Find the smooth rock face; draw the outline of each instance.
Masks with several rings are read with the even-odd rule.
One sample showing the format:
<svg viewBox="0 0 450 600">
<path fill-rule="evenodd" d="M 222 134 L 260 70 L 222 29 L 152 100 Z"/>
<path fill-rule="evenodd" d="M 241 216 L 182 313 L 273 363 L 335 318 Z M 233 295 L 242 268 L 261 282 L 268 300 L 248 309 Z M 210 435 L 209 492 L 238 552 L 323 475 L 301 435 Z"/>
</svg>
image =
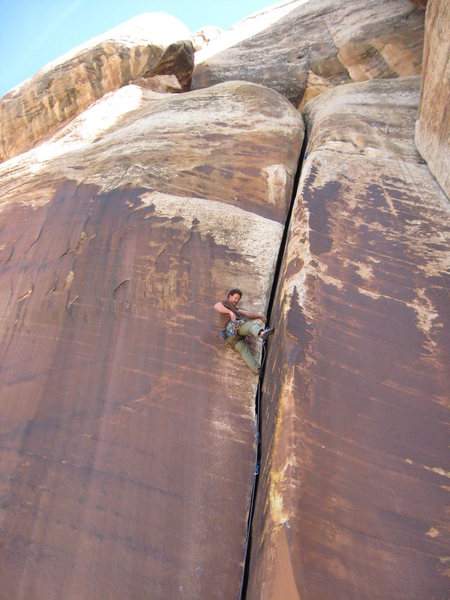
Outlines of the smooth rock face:
<svg viewBox="0 0 450 600">
<path fill-rule="evenodd" d="M 284 17 L 262 31 L 221 52 L 221 36 L 212 42 L 207 52 L 211 54 L 215 44 L 220 52 L 196 64 L 192 83 L 194 90 L 227 80 L 247 80 L 263 84 L 280 92 L 295 105 L 301 107 L 313 97 L 339 84 L 378 78 L 390 78 L 420 74 L 423 44 L 424 12 L 407 0 L 392 0 L 386 3 L 375 0 L 350 0 L 342 3 L 331 0 L 311 0 L 307 2 L 293 2 L 294 9 Z"/>
<path fill-rule="evenodd" d="M 249 83 L 236 83 L 184 95 L 162 95 L 131 85 L 103 98 L 50 141 L 0 166 L 0 388 L 1 474 L 0 589 L 4 598 L 64 600 L 197 598 L 237 598 L 242 576 L 248 505 L 256 453 L 254 409 L 256 379 L 237 355 L 219 339 L 219 319 L 212 306 L 232 284 L 246 289 L 245 305 L 266 309 L 303 134 L 302 117 L 276 92 Z"/>
<path fill-rule="evenodd" d="M 426 14 L 425 43 L 419 117 L 416 127 L 416 144 L 419 151 L 426 160 L 431 171 L 436 178 L 448 197 L 450 197 L 450 151 L 449 147 L 450 131 L 450 113 L 449 109 L 450 87 L 450 6 L 448 2 L 441 2 L 437 0 L 430 0 Z"/>
<path fill-rule="evenodd" d="M 194 52 L 188 29 L 176 19 L 160 13 L 148 13 L 140 16 L 94 39 L 50 64 L 18 87 L 13 89 L 0 100 L 0 129 L 2 133 L 0 143 L 0 162 L 28 150 L 107 93 L 139 79 L 145 79 L 160 75 L 175 75 L 182 90 L 189 89 L 194 61 Z"/>
<path fill-rule="evenodd" d="M 450 286 L 449 205 L 443 193 L 414 149 L 414 127 L 419 95 L 418 77 L 345 85 L 310 102 L 304 111 L 310 142 L 292 218 L 271 321 L 276 331 L 269 346 L 263 397 L 262 465 L 253 528 L 248 599 L 350 600 L 445 598 L 448 588 L 448 429 L 450 322 L 448 307 Z"/>
</svg>

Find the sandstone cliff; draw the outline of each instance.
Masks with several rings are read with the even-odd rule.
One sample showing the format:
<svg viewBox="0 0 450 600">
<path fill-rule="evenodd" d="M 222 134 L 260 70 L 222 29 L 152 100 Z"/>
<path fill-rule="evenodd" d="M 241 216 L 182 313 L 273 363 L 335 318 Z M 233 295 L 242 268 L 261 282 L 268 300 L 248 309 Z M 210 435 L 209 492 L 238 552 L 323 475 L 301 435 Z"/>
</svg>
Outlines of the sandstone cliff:
<svg viewBox="0 0 450 600">
<path fill-rule="evenodd" d="M 0 162 L 27 150 L 107 93 L 135 81 L 149 82 L 152 78 L 162 75 L 174 75 L 182 89 L 189 89 L 193 63 L 193 50 L 188 29 L 176 19 L 163 14 L 148 13 L 94 39 L 45 67 L 33 77 L 8 93 L 0 101 L 0 125 L 1 135 Z"/>
<path fill-rule="evenodd" d="M 254 399 L 257 380 L 231 352 L 223 349 L 211 304 L 234 284 L 248 289 L 247 302 L 262 310 L 266 309 L 302 140 L 302 118 L 288 102 L 273 91 L 250 83 L 231 83 L 186 95 L 159 94 L 130 85 L 102 99 L 47 143 L 0 166 L 1 355 L 2 521 L 0 586 L 5 598 L 113 598 L 238 597 L 242 575 L 248 502 L 255 459 Z"/>
<path fill-rule="evenodd" d="M 450 359 L 448 273 L 448 239 L 441 225 L 449 220 L 448 201 L 414 148 L 414 128 L 419 96 L 418 77 L 341 86 L 314 99 L 304 109 L 310 143 L 295 204 L 271 321 L 278 326 L 269 354 L 264 390 L 267 406 L 264 416 L 262 439 L 272 441 L 264 449 L 253 536 L 248 598 L 333 599 L 413 598 L 444 597 L 448 582 L 445 571 L 447 481 L 446 452 L 448 401 L 448 364 Z"/>
<path fill-rule="evenodd" d="M 198 58 L 193 78 L 193 88 L 200 88 L 231 79 L 248 80 L 266 85 L 278 91 L 300 108 L 312 97 L 339 84 L 370 79 L 387 78 L 420 74 L 422 57 L 424 17 L 423 11 L 413 6 L 409 0 L 391 0 L 387 3 L 376 0 L 350 0 L 342 3 L 331 0 L 312 0 L 308 2 L 301 1 L 284 3 L 291 10 L 272 25 L 227 49 L 222 50 L 222 36 L 214 40 L 204 58 Z M 248 28 L 248 23 L 244 22 L 241 27 Z M 219 53 L 213 54 L 215 46 Z"/>
<path fill-rule="evenodd" d="M 57 114 L 44 92 L 47 69 L 0 101 L 6 158 L 0 166 L 0 461 L 0 588 L 5 598 L 64 600 L 202 598 L 236 598 L 285 600 L 331 598 L 418 600 L 446 597 L 449 535 L 445 519 L 448 472 L 445 423 L 448 419 L 449 295 L 448 200 L 431 173 L 445 190 L 439 156 L 449 150 L 444 135 L 433 137 L 440 152 L 426 153 L 436 116 L 446 124 L 442 86 L 435 81 L 433 63 L 448 70 L 448 52 L 439 37 L 449 18 L 438 3 L 428 2 L 424 79 L 420 80 L 425 15 L 420 0 L 359 1 L 295 0 L 263 10 L 215 38 L 199 54 L 191 91 L 175 94 L 154 92 L 188 90 L 193 68 L 192 47 L 184 27 L 169 41 L 155 37 L 146 55 L 140 34 L 124 42 L 120 34 L 99 45 L 96 41 L 50 68 L 63 106 L 66 87 L 73 88 L 74 106 Z M 243 305 L 269 312 L 277 333 L 269 343 L 260 411 L 255 415 L 256 379 L 218 336 L 219 320 L 212 306 L 234 284 L 244 289 Z M 260 448 L 260 471 L 250 539 L 246 529 Z M 76 74 L 91 64 L 102 64 L 84 87 Z M 298 190 L 290 207 L 305 133 L 304 156 Z M 14 122 L 18 133 L 16 147 L 11 133 Z"/>
</svg>

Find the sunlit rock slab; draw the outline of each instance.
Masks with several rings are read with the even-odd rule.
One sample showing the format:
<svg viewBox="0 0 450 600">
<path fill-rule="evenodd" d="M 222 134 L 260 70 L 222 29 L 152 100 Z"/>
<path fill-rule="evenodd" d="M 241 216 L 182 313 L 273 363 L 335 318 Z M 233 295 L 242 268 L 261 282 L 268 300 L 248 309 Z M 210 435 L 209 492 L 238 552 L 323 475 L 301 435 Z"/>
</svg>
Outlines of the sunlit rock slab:
<svg viewBox="0 0 450 600">
<path fill-rule="evenodd" d="M 306 105 L 304 113 L 310 138 L 310 152 L 304 163 L 270 324 L 277 329 L 269 347 L 263 394 L 262 464 L 253 531 L 248 598 L 362 600 L 444 598 L 448 589 L 448 515 L 449 483 L 448 444 L 450 331 L 449 206 L 444 194 L 414 149 L 414 128 L 419 96 L 419 78 L 349 84 L 323 94 Z"/>
<path fill-rule="evenodd" d="M 428 3 L 426 18 L 425 41 L 421 95 L 419 110 L 419 116 L 416 126 L 416 145 L 434 175 L 448 197 L 450 197 L 450 114 L 449 110 L 450 86 L 450 6 L 448 2 L 441 2 L 434 0 Z"/>
<path fill-rule="evenodd" d="M 347 82 L 403 76 L 419 75 L 421 71 L 424 23 L 424 11 L 416 7 L 408 0 L 392 0 L 386 3 L 375 0 L 352 0 L 345 2 L 330 0 L 300 1 L 276 4 L 272 9 L 275 22 L 270 24 L 270 8 L 253 20 L 249 18 L 219 36 L 203 51 L 197 54 L 193 78 L 193 88 L 200 88 L 228 80 L 239 79 L 257 82 L 277 90 L 300 108 L 310 99 L 328 89 Z M 264 17 L 267 24 L 265 28 L 255 33 L 255 22 L 261 22 Z M 239 41 L 226 48 L 233 38 Z M 279 19 L 281 10 L 287 13 Z"/>
<path fill-rule="evenodd" d="M 190 32 L 179 20 L 164 13 L 145 13 L 89 41 L 47 65 L 32 77 L 10 91 L 0 101 L 0 162 L 28 150 L 106 94 L 136 80 L 151 86 L 153 78 L 168 74 L 176 77 L 180 90 L 189 90 L 194 62 L 194 51 L 190 38 Z"/>
<path fill-rule="evenodd" d="M 107 95 L 46 143 L 0 166 L 0 175 L 3 185 L 2 203 L 16 202 L 19 185 L 21 196 L 34 205 L 47 202 L 52 186 L 62 178 L 94 184 L 104 191 L 138 182 L 147 188 L 179 196 L 188 195 L 225 202 L 284 223 L 298 160 L 298 150 L 303 138 L 302 122 L 284 99 L 270 89 L 244 82 L 236 82 L 193 93 L 180 95 L 160 94 L 131 85 Z M 43 184 L 38 196 L 32 191 L 37 179 Z"/>
<path fill-rule="evenodd" d="M 0 166 L 0 462 L 0 588 L 5 598 L 93 599 L 237 598 L 242 578 L 248 508 L 256 454 L 254 406 L 257 379 L 219 336 L 219 319 L 212 306 L 233 284 L 245 289 L 247 305 L 266 310 L 303 134 L 303 119 L 283 97 L 260 86 L 238 82 L 187 95 L 161 95 L 130 85 L 103 99 L 49 142 Z"/>
</svg>

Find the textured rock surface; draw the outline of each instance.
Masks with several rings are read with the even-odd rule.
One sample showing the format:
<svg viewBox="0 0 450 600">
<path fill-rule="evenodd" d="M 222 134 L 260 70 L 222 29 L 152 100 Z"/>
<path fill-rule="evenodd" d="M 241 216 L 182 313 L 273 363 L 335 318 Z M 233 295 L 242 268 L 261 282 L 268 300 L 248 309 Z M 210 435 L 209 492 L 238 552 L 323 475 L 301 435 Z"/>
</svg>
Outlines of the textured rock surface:
<svg viewBox="0 0 450 600">
<path fill-rule="evenodd" d="M 4 598 L 60 600 L 115 598 L 237 598 L 241 579 L 248 505 L 255 457 L 254 401 L 257 381 L 238 357 L 221 343 L 212 302 L 234 283 L 249 291 L 245 301 L 263 311 L 266 307 L 302 138 L 302 118 L 284 98 L 263 87 L 239 82 L 185 95 L 161 95 L 129 85 L 103 98 L 50 141 L 0 165 L 0 388 L 1 474 L 0 589 Z"/>
<path fill-rule="evenodd" d="M 195 51 L 198 51 L 204 48 L 215 38 L 220 34 L 223 30 L 217 27 L 212 26 L 208 26 L 200 29 L 195 32 L 192 36 L 192 41 Z"/>
<path fill-rule="evenodd" d="M 428 5 L 426 16 L 426 26 L 422 85 L 419 112 L 419 117 L 416 127 L 416 145 L 420 152 L 427 162 L 430 169 L 446 193 L 450 198 L 450 151 L 449 147 L 450 131 L 450 113 L 449 109 L 450 87 L 450 6 L 448 2 L 440 2 L 436 0 L 431 0 Z"/>
<path fill-rule="evenodd" d="M 263 84 L 279 91 L 297 106 L 302 106 L 307 101 L 327 89 L 346 82 L 420 74 L 423 44 L 424 12 L 407 0 L 392 0 L 386 3 L 375 0 L 351 0 L 343 3 L 332 0 L 312 0 L 308 2 L 292 2 L 293 10 L 277 22 L 258 33 L 221 52 L 221 36 L 212 42 L 208 50 L 209 58 L 197 58 L 193 79 L 193 88 L 199 88 L 228 80 L 243 79 Z M 220 50 L 218 54 L 210 56 L 215 46 Z"/>
<path fill-rule="evenodd" d="M 256 599 L 349 600 L 445 598 L 448 590 L 448 466 L 449 314 L 450 265 L 449 254 L 449 204 L 414 148 L 414 129 L 419 93 L 419 78 L 348 84 L 315 99 L 304 109 L 310 142 L 293 214 L 271 322 L 277 329 L 270 347 L 265 379 L 262 444 L 263 456 L 253 531 L 248 599 Z"/>
<path fill-rule="evenodd" d="M 196 63 L 200 64 L 210 57 L 246 39 L 251 37 L 265 29 L 279 20 L 298 6 L 304 4 L 305 0 L 286 0 L 273 5 L 256 12 L 240 21 L 231 27 L 225 30 L 219 31 L 220 34 L 210 38 L 207 43 L 196 52 L 195 59 Z M 194 46 L 196 46 L 195 33 L 193 39 Z"/>
<path fill-rule="evenodd" d="M 0 162 L 27 150 L 107 93 L 140 78 L 149 78 L 160 75 L 175 75 L 183 91 L 190 87 L 194 59 L 189 30 L 175 18 L 159 13 L 148 13 L 135 18 L 87 43 L 48 65 L 34 76 L 4 96 L 0 101 Z"/>
<path fill-rule="evenodd" d="M 302 140 L 302 121 L 294 107 L 272 90 L 246 82 L 228 83 L 186 94 L 162 95 L 154 91 L 181 91 L 189 86 L 193 51 L 184 26 L 169 39 L 161 26 L 155 31 L 90 44 L 51 66 L 0 101 L 5 157 L 42 140 L 56 126 L 54 137 L 0 166 L 0 597 L 27 600 L 237 598 L 242 575 L 247 517 L 255 460 L 254 377 L 218 336 L 218 318 L 211 305 L 233 284 L 245 289 L 244 304 L 266 310 Z M 424 12 L 407 0 L 296 1 L 258 12 L 222 34 L 197 54 L 196 84 L 199 88 L 224 79 L 249 79 L 279 90 L 296 106 L 325 91 L 305 108 L 310 140 L 271 318 L 278 331 L 270 342 L 263 398 L 262 465 L 252 539 L 247 599 L 417 600 L 446 598 L 450 543 L 445 511 L 449 472 L 446 460 L 449 375 L 449 204 L 414 145 L 414 122 L 417 117 L 419 78 L 395 78 L 421 72 Z M 418 143 L 437 145 L 445 157 L 446 106 L 445 21 L 430 1 Z M 339 83 L 373 78 L 389 79 L 336 87 Z M 441 72 L 444 86 L 431 77 Z"/>
</svg>

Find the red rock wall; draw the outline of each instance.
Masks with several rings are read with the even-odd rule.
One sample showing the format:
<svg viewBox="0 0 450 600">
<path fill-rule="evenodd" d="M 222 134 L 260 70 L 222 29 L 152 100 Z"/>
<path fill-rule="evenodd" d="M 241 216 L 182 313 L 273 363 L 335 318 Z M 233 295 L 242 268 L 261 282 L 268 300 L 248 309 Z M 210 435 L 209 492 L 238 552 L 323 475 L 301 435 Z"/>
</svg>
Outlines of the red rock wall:
<svg viewBox="0 0 450 600">
<path fill-rule="evenodd" d="M 447 524 L 448 476 L 447 432 L 450 344 L 448 247 L 442 225 L 449 222 L 449 204 L 414 149 L 413 136 L 419 89 L 418 78 L 342 86 L 315 99 L 304 109 L 310 141 L 292 217 L 271 323 L 277 329 L 269 347 L 263 394 L 262 464 L 253 528 L 248 599 L 315 600 L 321 598 L 349 600 L 445 598 L 448 587 L 447 550 L 450 540 Z"/>
<path fill-rule="evenodd" d="M 1 474 L 0 594 L 3 598 L 84 600 L 193 597 L 229 599 L 238 596 L 242 576 L 248 506 L 255 458 L 254 402 L 257 379 L 219 336 L 219 319 L 212 306 L 234 284 L 247 289 L 246 302 L 261 310 L 266 308 L 302 137 L 302 120 L 289 103 L 272 91 L 250 84 L 228 84 L 187 96 L 154 94 L 140 90 L 140 105 L 100 131 L 93 142 L 81 144 L 82 128 L 88 128 L 89 115 L 71 124 L 62 137 L 1 166 L 0 254 Z M 48 163 L 37 159 L 54 152 Z M 102 120 L 97 111 L 93 117 L 97 126 Z M 112 108 L 105 98 L 105 113 Z"/>
<path fill-rule="evenodd" d="M 40 142 L 34 149 L 0 164 L 0 511 L 0 589 L 5 598 L 91 600 L 102 598 L 236 598 L 241 584 L 247 520 L 256 449 L 254 407 L 256 380 L 232 350 L 221 345 L 213 304 L 234 284 L 245 289 L 244 304 L 266 311 L 303 136 L 302 120 L 291 104 L 271 89 L 241 81 L 176 96 L 158 94 L 130 85 L 101 99 L 43 144 L 49 107 L 66 119 L 65 107 L 44 94 L 44 126 L 30 143 L 26 131 L 35 100 L 19 99 L 26 109 L 15 152 Z M 266 30 L 218 56 L 197 70 L 197 88 L 233 78 L 262 82 L 301 106 L 322 92 L 304 108 L 310 137 L 272 314 L 276 334 L 270 343 L 263 397 L 262 467 L 253 528 L 247 597 L 261 599 L 410 599 L 445 598 L 449 541 L 445 516 L 448 470 L 445 460 L 449 378 L 447 200 L 413 146 L 413 131 L 419 99 L 419 79 L 397 77 L 420 73 L 424 14 L 407 0 L 337 3 L 328 0 L 306 3 Z M 191 72 L 176 50 L 150 69 L 133 73 L 155 89 L 177 89 L 177 82 L 164 76 L 178 65 L 177 77 L 186 86 Z M 105 68 L 116 88 L 123 83 L 115 49 L 109 48 Z M 56 81 L 64 92 L 76 69 Z M 352 80 L 376 80 L 327 90 Z M 6 112 L 5 122 L 14 128 L 13 113 Z M 80 95 L 90 88 L 73 83 Z"/>
<path fill-rule="evenodd" d="M 429 0 L 411 0 L 413 4 L 423 9 L 425 9 L 427 5 L 428 1 Z"/>
</svg>

